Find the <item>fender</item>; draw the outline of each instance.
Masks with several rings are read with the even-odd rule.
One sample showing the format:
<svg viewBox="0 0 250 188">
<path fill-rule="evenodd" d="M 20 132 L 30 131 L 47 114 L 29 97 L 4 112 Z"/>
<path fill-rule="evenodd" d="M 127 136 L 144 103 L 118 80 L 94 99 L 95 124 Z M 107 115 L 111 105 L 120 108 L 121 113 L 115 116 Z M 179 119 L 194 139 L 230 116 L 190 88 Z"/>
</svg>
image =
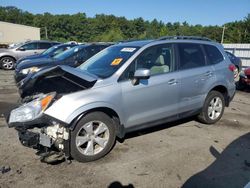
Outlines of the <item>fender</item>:
<svg viewBox="0 0 250 188">
<path fill-rule="evenodd" d="M 99 101 L 97 102 L 89 103 L 89 104 L 82 106 L 81 107 L 77 109 L 66 118 L 66 123 L 70 124 L 71 122 L 72 124 L 73 120 L 82 114 L 85 114 L 85 112 L 89 111 L 96 108 L 109 108 L 116 112 L 119 117 L 120 123 L 121 124 L 125 123 L 124 122 L 124 119 L 122 115 L 122 112 L 116 108 L 115 107 L 115 106 L 109 103 L 107 103 L 103 101 Z"/>
</svg>

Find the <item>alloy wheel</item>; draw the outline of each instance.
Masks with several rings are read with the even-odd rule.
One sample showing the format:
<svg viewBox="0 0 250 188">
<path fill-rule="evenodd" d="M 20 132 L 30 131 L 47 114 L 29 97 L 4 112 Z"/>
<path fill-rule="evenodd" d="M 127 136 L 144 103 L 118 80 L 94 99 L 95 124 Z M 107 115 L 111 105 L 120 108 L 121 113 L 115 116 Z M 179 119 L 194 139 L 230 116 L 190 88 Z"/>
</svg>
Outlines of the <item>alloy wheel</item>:
<svg viewBox="0 0 250 188">
<path fill-rule="evenodd" d="M 2 66 L 3 68 L 8 70 L 13 69 L 14 65 L 14 61 L 12 59 L 8 58 L 4 58 L 3 60 L 2 58 Z"/>
<path fill-rule="evenodd" d="M 210 102 L 208 108 L 208 117 L 213 120 L 217 119 L 220 116 L 223 109 L 223 107 L 222 100 L 218 97 L 214 97 Z"/>
<path fill-rule="evenodd" d="M 88 156 L 92 156 L 97 154 L 101 152 L 105 147 L 107 144 L 109 140 L 110 135 L 109 130 L 106 124 L 100 121 L 90 121 L 82 126 L 78 132 L 76 138 L 75 143 L 79 152 L 83 154 Z"/>
</svg>

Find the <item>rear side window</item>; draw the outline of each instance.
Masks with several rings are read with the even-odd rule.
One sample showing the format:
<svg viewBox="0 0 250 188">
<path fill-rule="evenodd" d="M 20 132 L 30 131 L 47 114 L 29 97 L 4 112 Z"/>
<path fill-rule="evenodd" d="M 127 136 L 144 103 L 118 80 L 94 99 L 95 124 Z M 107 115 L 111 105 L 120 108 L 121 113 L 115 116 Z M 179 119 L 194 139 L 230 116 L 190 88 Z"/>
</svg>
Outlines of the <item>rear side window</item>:
<svg viewBox="0 0 250 188">
<path fill-rule="evenodd" d="M 222 54 L 221 53 L 218 49 L 217 47 L 210 45 L 204 45 L 204 48 L 208 59 L 208 63 L 211 64 L 216 64 L 222 61 L 224 60 L 222 59 L 224 59 Z"/>
<path fill-rule="evenodd" d="M 38 43 L 38 49 L 47 49 L 51 47 L 51 44 L 49 43 Z"/>
<path fill-rule="evenodd" d="M 199 67 L 205 66 L 206 65 L 205 61 L 205 57 L 204 55 L 200 44 L 199 44 L 182 43 L 178 44 L 178 45 L 180 61 L 179 64 L 179 69 L 182 70 Z"/>
</svg>

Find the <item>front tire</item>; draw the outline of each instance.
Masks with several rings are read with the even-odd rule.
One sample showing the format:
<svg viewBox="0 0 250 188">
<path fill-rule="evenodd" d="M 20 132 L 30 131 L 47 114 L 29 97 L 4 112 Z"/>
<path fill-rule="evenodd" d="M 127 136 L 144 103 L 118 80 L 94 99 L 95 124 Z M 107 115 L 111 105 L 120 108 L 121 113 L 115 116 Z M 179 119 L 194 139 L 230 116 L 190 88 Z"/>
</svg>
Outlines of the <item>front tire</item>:
<svg viewBox="0 0 250 188">
<path fill-rule="evenodd" d="M 1 57 L 0 64 L 1 68 L 5 70 L 10 70 L 14 69 L 15 61 L 15 59 L 11 57 L 3 57 L 2 59 Z"/>
<path fill-rule="evenodd" d="M 206 98 L 203 106 L 202 111 L 199 115 L 198 118 L 199 121 L 206 124 L 213 124 L 220 120 L 224 112 L 225 105 L 225 101 L 224 97 L 221 92 L 216 91 L 212 91 L 210 92 L 209 92 Z"/>
<path fill-rule="evenodd" d="M 107 154 L 112 148 L 115 142 L 116 137 L 115 132 L 115 127 L 114 122 L 109 116 L 102 112 L 92 112 L 83 117 L 78 123 L 75 128 L 71 133 L 71 138 L 70 142 L 71 148 L 71 156 L 75 159 L 80 162 L 88 162 L 96 160 L 101 158 Z"/>
</svg>

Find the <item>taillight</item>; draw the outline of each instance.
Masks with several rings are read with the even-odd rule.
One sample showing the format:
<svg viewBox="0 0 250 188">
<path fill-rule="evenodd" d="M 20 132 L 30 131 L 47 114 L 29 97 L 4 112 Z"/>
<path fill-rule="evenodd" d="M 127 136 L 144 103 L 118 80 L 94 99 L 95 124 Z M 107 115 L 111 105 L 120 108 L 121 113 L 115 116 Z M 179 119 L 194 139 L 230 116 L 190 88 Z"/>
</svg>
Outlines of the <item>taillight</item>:
<svg viewBox="0 0 250 188">
<path fill-rule="evenodd" d="M 234 72 L 236 69 L 235 65 L 231 64 L 230 64 L 228 68 L 229 68 L 230 71 Z"/>
</svg>

